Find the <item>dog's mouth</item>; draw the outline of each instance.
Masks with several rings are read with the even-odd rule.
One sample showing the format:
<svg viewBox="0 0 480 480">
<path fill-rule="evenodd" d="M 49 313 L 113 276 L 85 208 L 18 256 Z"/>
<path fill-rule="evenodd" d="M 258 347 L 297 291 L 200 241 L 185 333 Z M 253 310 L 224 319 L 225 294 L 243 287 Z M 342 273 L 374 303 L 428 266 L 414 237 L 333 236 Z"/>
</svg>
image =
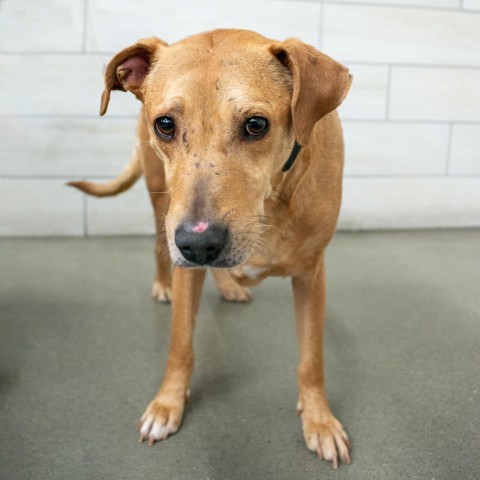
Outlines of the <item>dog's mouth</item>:
<svg viewBox="0 0 480 480">
<path fill-rule="evenodd" d="M 207 267 L 214 268 L 232 268 L 241 264 L 243 260 L 236 260 L 231 258 L 227 258 L 207 263 L 202 264 L 191 262 L 180 256 L 179 258 L 173 259 L 174 263 L 179 266 L 185 268 L 203 268 Z"/>
</svg>

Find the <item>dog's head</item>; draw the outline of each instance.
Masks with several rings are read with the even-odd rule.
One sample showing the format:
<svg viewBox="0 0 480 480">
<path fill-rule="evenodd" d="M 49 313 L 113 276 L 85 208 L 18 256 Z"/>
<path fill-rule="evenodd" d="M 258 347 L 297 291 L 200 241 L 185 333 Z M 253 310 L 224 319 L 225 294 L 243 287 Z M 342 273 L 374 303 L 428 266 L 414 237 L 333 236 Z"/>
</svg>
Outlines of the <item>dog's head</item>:
<svg viewBox="0 0 480 480">
<path fill-rule="evenodd" d="M 299 145 L 306 145 L 316 122 L 339 105 L 347 93 L 351 78 L 346 68 L 315 49 L 295 39 L 280 42 L 272 41 L 252 32 L 237 30 L 218 30 L 188 38 L 170 46 L 156 38 L 145 39 L 117 54 L 107 66 L 101 108 L 102 115 L 106 112 L 111 90 L 131 91 L 142 101 L 150 134 L 150 144 L 164 166 L 170 201 L 166 222 L 167 239 L 173 261 L 182 266 L 197 266 L 230 267 L 240 264 L 252 251 L 262 233 L 262 218 L 265 200 L 272 194 L 272 184 L 277 182 L 282 169 L 296 140 Z"/>
</svg>

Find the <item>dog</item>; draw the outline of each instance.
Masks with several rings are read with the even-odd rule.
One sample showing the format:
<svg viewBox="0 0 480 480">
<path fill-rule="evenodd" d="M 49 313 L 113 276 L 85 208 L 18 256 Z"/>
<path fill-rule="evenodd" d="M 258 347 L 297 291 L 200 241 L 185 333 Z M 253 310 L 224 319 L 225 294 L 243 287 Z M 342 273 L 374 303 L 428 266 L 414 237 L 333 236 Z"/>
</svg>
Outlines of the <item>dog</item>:
<svg viewBox="0 0 480 480">
<path fill-rule="evenodd" d="M 150 445 L 177 432 L 181 423 L 193 368 L 193 334 L 206 270 L 211 269 L 222 295 L 229 300 L 249 301 L 249 287 L 259 283 L 268 276 L 290 276 L 292 281 L 299 351 L 297 412 L 301 417 L 306 447 L 337 467 L 340 460 L 350 464 L 350 442 L 342 425 L 331 412 L 326 396 L 323 365 L 323 337 L 326 295 L 325 288 L 324 251 L 335 232 L 341 201 L 344 148 L 341 126 L 336 110 L 346 96 L 352 80 L 347 68 L 300 40 L 273 41 L 251 31 L 223 29 L 195 35 L 171 45 L 157 38 L 143 39 L 116 54 L 106 68 L 100 114 L 105 115 L 112 90 L 130 91 L 143 103 L 138 123 L 138 145 L 128 166 L 115 180 L 102 184 L 75 181 L 70 184 L 89 194 L 98 196 L 113 195 L 129 188 L 143 173 L 155 212 L 157 235 L 156 249 L 157 271 L 152 294 L 160 301 L 172 301 L 172 331 L 166 371 L 160 389 L 139 421 L 140 441 Z M 171 261 L 176 266 L 171 273 Z"/>
</svg>

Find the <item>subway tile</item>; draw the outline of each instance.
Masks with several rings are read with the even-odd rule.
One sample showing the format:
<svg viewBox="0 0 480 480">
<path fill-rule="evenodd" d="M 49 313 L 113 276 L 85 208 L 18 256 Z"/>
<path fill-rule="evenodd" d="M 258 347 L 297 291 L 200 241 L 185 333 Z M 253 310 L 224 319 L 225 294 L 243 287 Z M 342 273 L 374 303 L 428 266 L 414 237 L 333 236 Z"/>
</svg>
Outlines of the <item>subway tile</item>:
<svg viewBox="0 0 480 480">
<path fill-rule="evenodd" d="M 426 68 L 394 67 L 392 72 L 390 106 L 390 119 L 461 121 L 480 121 L 480 69 Z"/>
<path fill-rule="evenodd" d="M 135 144 L 135 119 L 121 119 L 19 118 L 2 116 L 0 120 L 0 175 L 51 176 L 77 177 L 82 176 L 115 176 L 128 161 Z"/>
<path fill-rule="evenodd" d="M 0 91 L 9 93 L 0 96 L 0 114 L 66 114 L 70 115 L 81 114 L 96 115 L 99 110 L 99 100 L 102 90 L 103 83 L 102 72 L 102 59 L 96 56 L 68 55 L 24 55 L 18 56 L 0 55 Z"/>
<path fill-rule="evenodd" d="M 480 175 L 480 124 L 475 124 L 469 125 L 454 125 L 452 132 L 451 154 L 450 161 L 450 168 L 449 173 L 455 174 L 472 175 Z"/>
<path fill-rule="evenodd" d="M 26 1 L 12 0 L 2 0 L 0 8 L 0 50 L 17 52 L 34 51 L 82 51 L 85 0 L 30 0 Z"/>
<path fill-rule="evenodd" d="M 141 108 L 141 102 L 132 94 L 128 92 L 120 91 L 112 91 L 110 97 L 107 114 L 105 114 L 105 118 L 109 118 L 115 116 L 127 116 L 136 117 L 139 115 Z"/>
<path fill-rule="evenodd" d="M 447 162 L 449 130 L 449 125 L 435 125 L 408 123 L 388 123 L 370 122 L 366 123 L 344 122 L 344 130 L 346 150 L 345 174 L 351 175 L 441 175 L 445 173 Z"/>
<path fill-rule="evenodd" d="M 288 2 L 281 0 L 264 0 L 260 2 L 252 0 L 245 0 L 241 2 L 227 2 L 223 0 L 187 0 L 171 4 L 166 8 L 165 4 L 157 0 L 89 0 L 87 36 L 87 48 L 91 51 L 115 52 L 137 41 L 138 39 L 154 35 L 168 42 L 177 41 L 189 35 L 217 28 L 243 28 L 257 31 L 266 36 L 280 40 L 292 36 L 298 37 L 311 44 L 318 45 L 318 40 L 320 25 L 320 4 L 313 2 Z"/>
<path fill-rule="evenodd" d="M 480 227 L 480 178 L 459 178 L 440 177 L 436 178 L 344 178 L 343 201 L 339 224 L 339 229 L 387 229 L 420 228 Z"/>
<path fill-rule="evenodd" d="M 363 4 L 372 4 L 384 6 L 401 6 L 420 7 L 443 8 L 459 8 L 461 0 L 323 0 L 327 3 L 346 3 L 350 4 L 354 3 Z"/>
<path fill-rule="evenodd" d="M 353 77 L 353 81 L 348 95 L 339 109 L 340 116 L 345 119 L 385 119 L 388 83 L 388 67 L 378 66 L 347 65 Z"/>
<path fill-rule="evenodd" d="M 1 200 L 0 205 L 0 236 L 76 236 L 83 235 L 83 197 L 65 186 L 66 179 L 50 180 L 28 179 L 0 179 Z"/>
<path fill-rule="evenodd" d="M 87 197 L 87 214 L 88 234 L 93 236 L 110 235 L 133 235 L 140 234 L 153 235 L 155 230 L 154 227 L 154 214 L 144 182 L 142 179 L 136 186 L 125 192 L 115 197 L 109 198 L 103 198 Z"/>
<path fill-rule="evenodd" d="M 462 5 L 463 9 L 468 10 L 480 11 L 480 0 L 463 0 L 463 4 Z"/>
<path fill-rule="evenodd" d="M 352 5 L 326 4 L 324 8 L 323 37 L 322 47 L 326 53 L 345 62 L 354 61 L 440 65 L 461 65 L 480 66 L 480 58 L 478 47 L 480 40 L 480 16 L 461 11 L 384 7 Z"/>
</svg>

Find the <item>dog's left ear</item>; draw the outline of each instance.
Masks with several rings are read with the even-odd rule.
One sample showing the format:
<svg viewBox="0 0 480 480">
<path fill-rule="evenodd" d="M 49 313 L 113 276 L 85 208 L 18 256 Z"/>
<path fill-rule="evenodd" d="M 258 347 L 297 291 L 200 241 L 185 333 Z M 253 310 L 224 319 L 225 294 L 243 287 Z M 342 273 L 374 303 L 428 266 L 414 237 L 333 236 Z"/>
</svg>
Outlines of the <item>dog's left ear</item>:
<svg viewBox="0 0 480 480">
<path fill-rule="evenodd" d="M 284 42 L 276 44 L 270 47 L 270 51 L 289 69 L 293 79 L 293 93 L 291 103 L 291 108 L 294 131 L 297 143 L 304 147 L 308 143 L 313 127 L 318 120 L 335 109 L 341 104 L 348 92 L 352 79 L 347 68 L 314 48 L 296 39 L 289 39 Z"/>
</svg>

